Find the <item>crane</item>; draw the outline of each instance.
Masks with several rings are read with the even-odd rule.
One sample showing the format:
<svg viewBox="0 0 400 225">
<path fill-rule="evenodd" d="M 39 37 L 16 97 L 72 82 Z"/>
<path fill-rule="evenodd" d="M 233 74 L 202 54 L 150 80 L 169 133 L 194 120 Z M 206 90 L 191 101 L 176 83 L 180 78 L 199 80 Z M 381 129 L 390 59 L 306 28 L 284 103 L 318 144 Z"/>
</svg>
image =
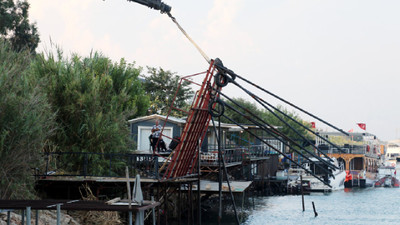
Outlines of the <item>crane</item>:
<svg viewBox="0 0 400 225">
<path fill-rule="evenodd" d="M 168 5 L 164 3 L 160 0 L 129 0 L 127 1 L 134 2 L 147 6 L 152 9 L 159 10 L 160 10 L 161 13 L 170 13 L 171 9 L 172 8 Z"/>
</svg>

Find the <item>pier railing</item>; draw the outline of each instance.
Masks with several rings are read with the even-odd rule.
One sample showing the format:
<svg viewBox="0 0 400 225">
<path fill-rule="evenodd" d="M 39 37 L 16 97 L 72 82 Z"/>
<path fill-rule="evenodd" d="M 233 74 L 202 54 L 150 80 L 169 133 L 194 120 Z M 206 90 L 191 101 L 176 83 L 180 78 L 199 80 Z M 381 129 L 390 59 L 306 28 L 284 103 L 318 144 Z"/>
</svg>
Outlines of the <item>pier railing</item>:
<svg viewBox="0 0 400 225">
<path fill-rule="evenodd" d="M 35 175 L 38 177 L 57 176 L 101 177 L 125 177 L 125 169 L 127 165 L 129 169 L 129 175 L 133 177 L 138 174 L 145 178 L 151 178 L 158 179 L 159 175 L 160 157 L 150 154 L 113 153 L 68 152 L 52 152 L 44 154 L 46 164 L 43 169 L 37 170 Z M 261 145 L 253 145 L 249 146 L 230 146 L 222 150 L 226 164 L 240 163 L 243 161 L 261 159 L 266 157 L 271 154 L 278 154 L 274 151 L 271 151 Z M 201 152 L 201 164 L 206 165 L 214 165 L 218 164 L 218 149 L 211 149 L 207 152 Z"/>
<path fill-rule="evenodd" d="M 46 163 L 44 171 L 37 171 L 35 175 L 38 177 L 57 176 L 61 176 L 104 177 L 125 177 L 125 169 L 127 165 L 129 169 L 129 175 L 132 177 L 139 173 L 142 177 L 149 178 L 158 178 L 158 167 L 159 169 L 158 157 L 150 154 L 140 154 L 118 153 L 100 153 L 78 152 L 51 152 L 44 155 Z"/>
<path fill-rule="evenodd" d="M 224 157 L 225 163 L 241 163 L 242 161 L 249 160 L 261 159 L 266 157 L 271 154 L 278 154 L 276 151 L 268 150 L 265 146 L 261 145 L 253 145 L 249 146 L 226 146 L 226 148 L 222 149 L 222 153 Z M 218 163 L 218 148 L 213 148 L 215 149 L 210 148 L 207 152 L 201 152 L 201 163 L 204 165 L 209 164 L 213 165 Z"/>
</svg>

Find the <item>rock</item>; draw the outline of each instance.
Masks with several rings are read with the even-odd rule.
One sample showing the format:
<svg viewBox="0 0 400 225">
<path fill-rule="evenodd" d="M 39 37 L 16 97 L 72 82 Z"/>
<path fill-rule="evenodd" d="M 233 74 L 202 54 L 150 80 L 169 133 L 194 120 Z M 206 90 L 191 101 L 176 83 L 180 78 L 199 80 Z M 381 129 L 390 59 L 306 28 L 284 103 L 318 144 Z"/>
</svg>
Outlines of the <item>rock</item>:
<svg viewBox="0 0 400 225">
<path fill-rule="evenodd" d="M 57 219 L 57 215 L 56 211 L 52 210 L 40 210 L 39 213 L 39 225 L 52 225 L 56 224 Z M 80 225 L 80 224 L 68 214 L 61 212 L 61 216 L 60 223 L 63 225 Z M 11 225 L 21 225 L 22 219 L 21 215 L 14 212 L 19 212 L 21 211 L 15 211 L 11 213 Z M 0 225 L 6 225 L 7 223 L 7 212 L 4 212 L 0 213 Z M 32 209 L 31 222 L 33 224 L 34 224 L 36 211 Z M 26 216 L 25 218 L 25 223 L 26 221 Z"/>
</svg>

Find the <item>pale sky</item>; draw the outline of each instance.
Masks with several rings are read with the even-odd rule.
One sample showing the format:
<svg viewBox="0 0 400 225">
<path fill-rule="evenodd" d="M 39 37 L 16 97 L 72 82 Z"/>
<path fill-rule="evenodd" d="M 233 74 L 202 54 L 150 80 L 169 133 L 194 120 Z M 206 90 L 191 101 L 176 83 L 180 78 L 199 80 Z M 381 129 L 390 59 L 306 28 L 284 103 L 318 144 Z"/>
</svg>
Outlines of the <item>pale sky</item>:
<svg viewBox="0 0 400 225">
<path fill-rule="evenodd" d="M 397 93 L 400 82 L 400 1 L 394 0 L 377 1 L 372 0 L 187 0 L 165 0 L 164 2 L 172 7 L 172 14 L 187 32 L 210 58 L 220 58 L 226 66 L 242 76 L 310 112 L 347 131 L 353 128 L 357 132 L 363 132 L 355 123 L 366 123 L 367 131 L 386 141 L 400 138 L 400 101 Z M 124 0 L 30 0 L 30 20 L 37 23 L 41 39 L 38 51 L 51 49 L 50 40 L 62 48 L 65 53 L 77 53 L 83 56 L 88 56 L 92 50 L 99 51 L 116 62 L 123 57 L 129 62 L 136 62 L 136 66 L 148 66 L 161 67 L 183 76 L 205 71 L 209 66 L 191 43 L 186 39 L 167 15 L 138 4 Z M 250 100 L 245 94 L 227 85 L 226 93 L 233 97 L 244 97 Z M 277 103 L 267 95 L 260 94 L 267 102 Z M 300 117 L 309 121 L 316 121 L 300 113 Z M 320 122 L 316 122 L 317 128 L 327 129 Z"/>
</svg>

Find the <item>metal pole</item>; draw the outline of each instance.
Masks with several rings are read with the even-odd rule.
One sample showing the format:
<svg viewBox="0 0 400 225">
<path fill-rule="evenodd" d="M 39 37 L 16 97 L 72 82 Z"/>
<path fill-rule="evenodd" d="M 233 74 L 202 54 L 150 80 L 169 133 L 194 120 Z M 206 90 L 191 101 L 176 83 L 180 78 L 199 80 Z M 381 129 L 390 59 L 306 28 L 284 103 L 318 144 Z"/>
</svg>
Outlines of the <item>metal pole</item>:
<svg viewBox="0 0 400 225">
<path fill-rule="evenodd" d="M 200 186 L 201 168 L 200 162 L 201 160 L 201 142 L 199 139 L 198 150 L 198 191 L 197 195 L 198 201 L 198 224 L 201 225 L 201 193 Z"/>
<path fill-rule="evenodd" d="M 22 219 L 21 224 L 25 224 L 25 210 L 22 210 Z"/>
<path fill-rule="evenodd" d="M 181 189 L 182 185 L 179 181 L 178 185 L 179 185 L 178 195 L 178 199 L 179 199 L 178 203 L 179 207 L 178 205 L 179 212 L 181 212 L 181 207 L 182 209 L 181 205 L 182 207 L 181 200 L 182 200 L 181 195 L 181 191 L 182 193 Z M 179 215 L 178 224 L 181 225 L 181 219 L 182 215 L 181 214 Z"/>
<path fill-rule="evenodd" d="M 31 225 L 31 208 L 29 205 L 27 208 L 26 206 L 27 221 L 26 220 L 27 224 L 27 225 Z"/>
<path fill-rule="evenodd" d="M 11 212 L 9 211 L 7 211 L 7 225 L 10 225 L 11 219 Z"/>
<path fill-rule="evenodd" d="M 300 176 L 301 185 L 300 183 L 301 187 L 302 203 L 302 205 L 303 213 L 305 211 L 304 198 L 303 186 L 303 182 L 302 175 L 300 175 Z"/>
<path fill-rule="evenodd" d="M 61 211 L 60 208 L 61 210 L 61 205 L 59 204 L 56 205 L 57 211 L 57 225 L 61 225 L 60 221 L 61 217 L 60 219 L 61 215 Z"/>
<path fill-rule="evenodd" d="M 222 164 L 221 162 L 222 158 L 222 154 L 220 144 L 220 138 L 218 138 L 218 157 L 219 175 L 219 205 L 218 220 L 218 224 L 221 224 L 222 216 L 222 178 Z M 219 119 L 218 134 L 219 135 L 220 133 L 220 121 Z M 217 134 L 215 134 L 216 136 L 217 138 Z M 215 125 L 214 123 L 213 125 Z"/>
<path fill-rule="evenodd" d="M 87 153 L 85 153 L 84 156 L 84 178 L 86 178 L 87 172 L 87 168 L 88 160 Z"/>
<path fill-rule="evenodd" d="M 133 219 L 132 218 L 132 211 L 129 211 L 129 225 L 130 225 L 134 224 L 132 222 Z"/>
<path fill-rule="evenodd" d="M 129 171 L 128 166 L 126 166 L 126 170 L 125 173 L 126 171 L 127 187 L 127 191 L 128 199 L 129 209 L 131 209 L 131 203 L 132 199 L 131 192 L 130 184 L 129 175 Z"/>
<path fill-rule="evenodd" d="M 34 213 L 36 213 L 35 224 L 38 225 L 39 223 L 39 210 L 35 210 L 37 211 Z"/>
<path fill-rule="evenodd" d="M 155 210 L 155 209 L 153 206 L 152 211 L 153 225 L 157 224 L 156 223 Z M 151 202 L 154 203 L 154 196 L 151 196 Z"/>
</svg>

